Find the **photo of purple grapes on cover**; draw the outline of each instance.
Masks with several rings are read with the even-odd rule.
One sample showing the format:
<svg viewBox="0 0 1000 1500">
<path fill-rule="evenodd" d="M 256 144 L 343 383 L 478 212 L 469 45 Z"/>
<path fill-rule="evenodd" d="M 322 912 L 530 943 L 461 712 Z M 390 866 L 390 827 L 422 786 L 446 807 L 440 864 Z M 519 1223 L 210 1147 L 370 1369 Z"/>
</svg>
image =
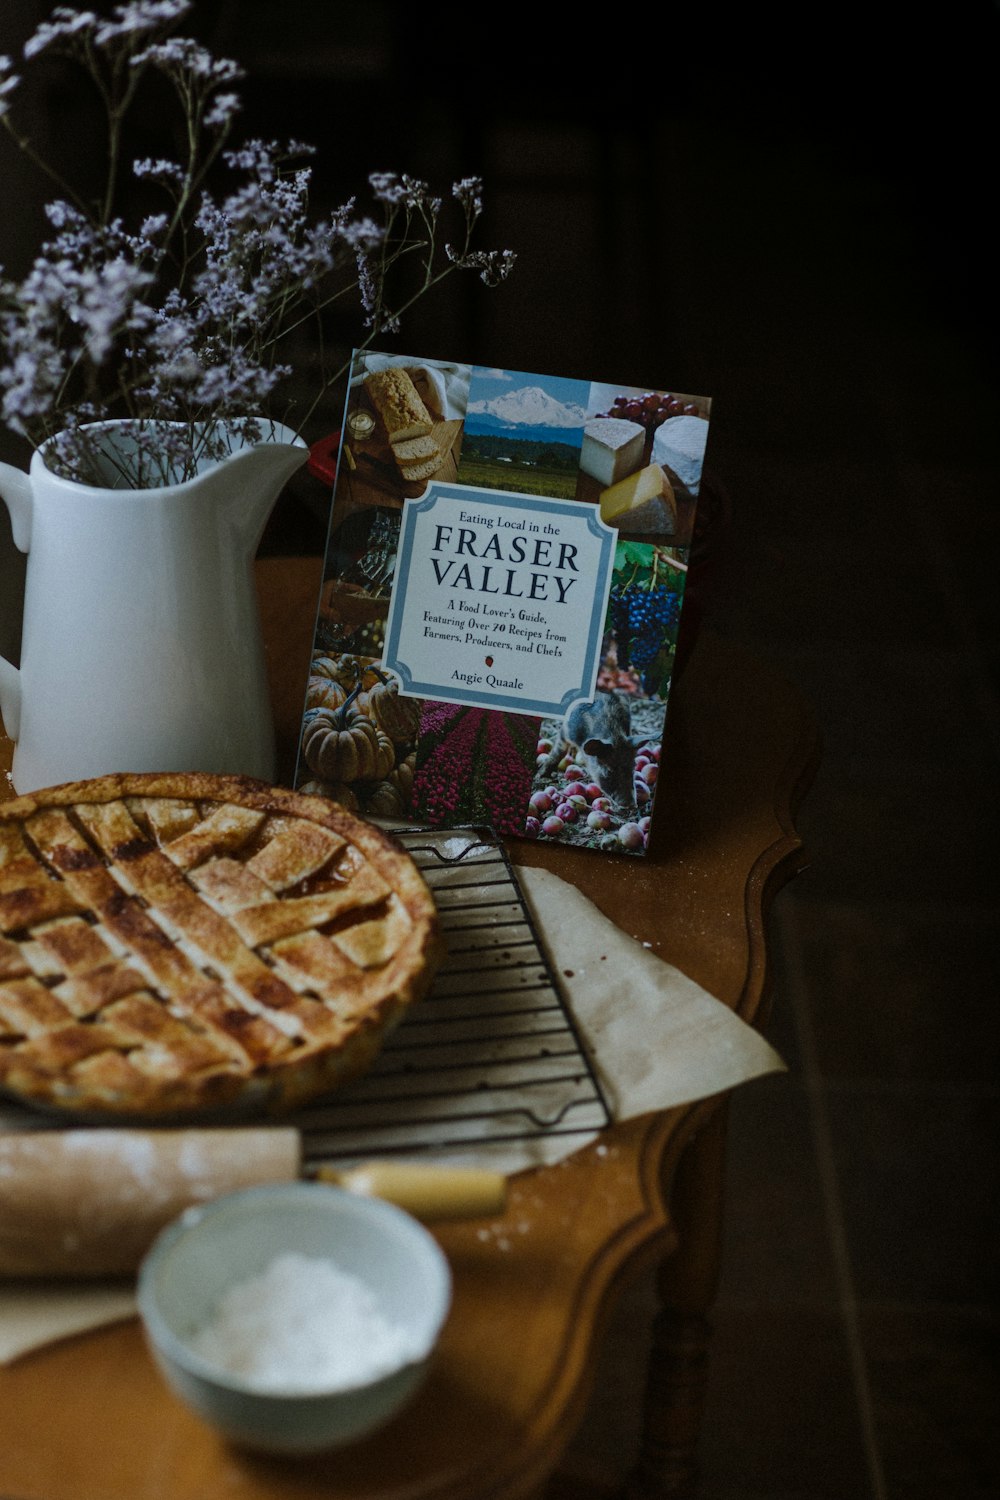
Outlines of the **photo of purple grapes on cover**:
<svg viewBox="0 0 1000 1500">
<path fill-rule="evenodd" d="M 507 712 L 427 700 L 423 703 L 412 791 L 412 816 L 435 825 L 485 824 L 501 835 L 521 833 L 534 769 L 538 719 Z"/>
<path fill-rule="evenodd" d="M 686 572 L 683 550 L 622 541 L 617 547 L 596 692 L 593 702 L 573 704 L 564 719 L 541 720 L 535 770 L 524 833 L 529 837 L 597 849 L 640 854 L 647 848 L 656 785 L 660 772 L 662 738 Z"/>
</svg>

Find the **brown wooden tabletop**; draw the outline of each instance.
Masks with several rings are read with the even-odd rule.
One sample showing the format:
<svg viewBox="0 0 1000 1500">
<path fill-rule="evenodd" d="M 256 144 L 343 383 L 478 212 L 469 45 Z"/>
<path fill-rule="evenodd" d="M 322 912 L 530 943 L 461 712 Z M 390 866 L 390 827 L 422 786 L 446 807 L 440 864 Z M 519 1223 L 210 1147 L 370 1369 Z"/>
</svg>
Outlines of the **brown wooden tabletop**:
<svg viewBox="0 0 1000 1500">
<path fill-rule="evenodd" d="M 720 1196 L 719 1151 L 684 1151 L 692 1139 L 710 1141 L 722 1100 L 709 1100 L 611 1127 L 598 1142 L 557 1166 L 513 1178 L 503 1219 L 434 1227 L 454 1271 L 454 1303 L 431 1375 L 415 1401 L 385 1429 L 357 1445 L 312 1459 L 280 1460 L 250 1455 L 225 1444 L 169 1394 L 147 1356 L 135 1321 L 64 1341 L 0 1369 L 0 1497 L 5 1500 L 423 1500 L 481 1500 L 529 1495 L 554 1468 L 586 1405 L 595 1342 L 623 1278 L 656 1255 L 668 1255 L 665 1294 L 671 1296 L 669 1267 L 685 1269 L 677 1307 L 701 1313 L 712 1288 L 716 1212 L 702 1207 Z M 767 996 L 765 922 L 770 895 L 803 861 L 792 815 L 815 760 L 816 738 L 811 712 L 788 682 L 733 644 L 703 630 L 674 691 L 667 726 L 654 841 L 645 860 L 511 841 L 514 863 L 544 866 L 573 883 L 619 926 L 698 981 L 752 1024 L 762 1024 Z M 279 746 L 279 780 L 290 781 L 320 579 L 320 559 L 266 559 L 257 568 Z M 687 1478 L 667 1475 L 665 1492 L 682 1494 Z M 683 1168 L 678 1201 L 674 1200 L 675 1171 L 682 1159 L 697 1166 Z M 0 740 L 0 759 L 9 767 L 10 744 Z"/>
</svg>

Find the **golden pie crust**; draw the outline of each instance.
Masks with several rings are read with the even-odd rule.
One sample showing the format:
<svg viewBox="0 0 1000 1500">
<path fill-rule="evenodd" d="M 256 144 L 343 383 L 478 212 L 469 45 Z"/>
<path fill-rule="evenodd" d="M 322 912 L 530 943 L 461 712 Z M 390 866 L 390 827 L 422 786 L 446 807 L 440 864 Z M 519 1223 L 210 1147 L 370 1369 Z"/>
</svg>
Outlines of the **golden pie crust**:
<svg viewBox="0 0 1000 1500">
<path fill-rule="evenodd" d="M 413 860 L 394 839 L 333 803 L 242 778 L 181 774 L 113 775 L 52 788 L 0 805 L 0 1088 L 26 1102 L 94 1116 L 162 1118 L 243 1106 L 275 1112 L 300 1105 L 364 1071 L 409 1005 L 427 992 L 444 952 L 433 898 Z"/>
</svg>

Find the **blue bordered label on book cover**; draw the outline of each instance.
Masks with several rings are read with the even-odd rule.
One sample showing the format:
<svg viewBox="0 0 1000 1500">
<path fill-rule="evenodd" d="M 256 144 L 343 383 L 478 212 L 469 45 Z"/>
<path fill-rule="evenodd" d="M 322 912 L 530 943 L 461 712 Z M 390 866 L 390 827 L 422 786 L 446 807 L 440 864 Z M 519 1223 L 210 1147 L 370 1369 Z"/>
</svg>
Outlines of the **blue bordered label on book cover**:
<svg viewBox="0 0 1000 1500">
<path fill-rule="evenodd" d="M 398 677 L 403 695 L 543 716 L 563 714 L 572 702 L 595 696 L 617 533 L 602 522 L 597 505 L 432 481 L 424 495 L 404 502 L 392 595 L 386 625 L 383 666 Z"/>
</svg>

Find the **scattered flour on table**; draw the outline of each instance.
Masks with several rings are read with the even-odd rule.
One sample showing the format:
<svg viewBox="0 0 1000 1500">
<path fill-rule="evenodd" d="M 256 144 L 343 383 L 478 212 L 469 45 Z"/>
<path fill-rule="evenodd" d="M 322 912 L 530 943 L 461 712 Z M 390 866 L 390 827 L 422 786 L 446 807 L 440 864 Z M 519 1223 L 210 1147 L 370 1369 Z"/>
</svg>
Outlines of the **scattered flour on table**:
<svg viewBox="0 0 1000 1500">
<path fill-rule="evenodd" d="M 391 1372 L 426 1352 L 409 1330 L 386 1319 L 369 1287 L 328 1260 L 288 1251 L 275 1257 L 263 1272 L 233 1285 L 221 1298 L 212 1315 L 190 1341 L 192 1348 L 204 1359 L 262 1391 L 292 1393 L 328 1391 L 362 1384 Z"/>
</svg>

